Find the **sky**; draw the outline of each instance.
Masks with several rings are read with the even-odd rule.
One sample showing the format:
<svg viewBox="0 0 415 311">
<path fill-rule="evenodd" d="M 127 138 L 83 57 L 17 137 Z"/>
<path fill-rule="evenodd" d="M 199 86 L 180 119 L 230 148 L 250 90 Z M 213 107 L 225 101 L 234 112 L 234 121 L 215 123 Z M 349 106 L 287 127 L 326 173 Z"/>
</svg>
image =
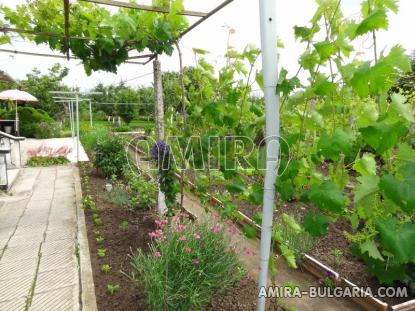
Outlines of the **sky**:
<svg viewBox="0 0 415 311">
<path fill-rule="evenodd" d="M 210 51 L 206 58 L 218 68 L 222 65 L 224 60 L 223 56 L 226 52 L 229 26 L 236 31 L 230 38 L 230 45 L 239 50 L 250 44 L 260 47 L 259 12 L 259 0 L 234 0 L 231 4 L 190 32 L 180 42 L 185 66 L 195 65 L 195 59 L 191 48 L 198 48 Z M 70 86 L 76 86 L 83 90 L 87 90 L 99 83 L 109 84 L 127 80 L 127 84 L 132 86 L 151 85 L 152 81 L 152 67 L 151 63 L 145 66 L 125 64 L 120 66 L 117 74 L 98 71 L 87 77 L 79 60 L 62 60 L 30 56 L 12 55 L 0 52 L 0 70 L 4 70 L 16 79 L 23 79 L 35 66 L 43 72 L 57 62 L 70 69 L 69 75 L 64 79 L 64 83 Z M 285 68 L 291 73 L 295 73 L 298 68 L 297 60 L 305 46 L 295 41 L 293 29 L 295 25 L 305 26 L 311 18 L 316 8 L 315 1 L 311 0 L 277 0 L 277 19 L 278 35 L 285 47 L 279 50 L 279 66 Z M 415 19 L 413 15 L 415 11 L 415 0 L 399 0 L 400 10 L 398 14 L 389 16 L 389 30 L 378 32 L 378 47 L 380 51 L 387 50 L 396 44 L 400 44 L 409 51 L 415 50 L 415 40 L 410 29 L 415 29 Z M 33 51 L 45 53 L 54 53 L 45 46 L 37 46 L 18 37 L 11 45 L 2 45 L 0 48 L 24 51 Z M 221 0 L 184 0 L 185 9 L 208 12 L 219 4 Z M 359 18 L 361 0 L 342 0 L 342 6 L 345 17 Z M 160 58 L 163 71 L 179 71 L 179 65 L 178 56 L 176 52 L 171 56 L 164 56 Z M 370 48 L 372 43 L 368 38 L 363 38 L 355 46 L 364 51 L 363 56 L 371 57 L 373 52 Z M 0 0 L 0 4 L 10 6 L 23 2 L 23 0 Z M 258 61 L 257 68 L 261 67 L 262 62 Z M 194 22 L 195 18 L 189 18 L 190 23 Z M 149 3 L 144 0 L 138 3 Z"/>
</svg>

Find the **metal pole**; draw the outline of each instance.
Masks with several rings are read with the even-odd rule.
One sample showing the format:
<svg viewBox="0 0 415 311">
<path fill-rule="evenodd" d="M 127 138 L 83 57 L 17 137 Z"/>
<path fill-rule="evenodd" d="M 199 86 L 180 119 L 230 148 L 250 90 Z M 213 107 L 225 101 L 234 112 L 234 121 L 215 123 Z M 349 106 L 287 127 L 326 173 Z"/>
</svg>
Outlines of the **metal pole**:
<svg viewBox="0 0 415 311">
<path fill-rule="evenodd" d="M 76 143 L 77 155 L 77 162 L 79 162 L 80 158 L 80 138 L 79 121 L 79 97 L 77 93 L 76 95 L 76 125 L 77 139 Z"/>
<path fill-rule="evenodd" d="M 263 212 L 261 238 L 260 261 L 259 265 L 260 269 L 259 273 L 258 290 L 259 295 L 260 289 L 267 286 L 268 280 L 268 272 L 270 253 L 274 203 L 275 205 L 275 185 L 277 176 L 279 148 L 279 125 L 280 121 L 279 114 L 279 98 L 276 92 L 276 88 L 278 77 L 276 15 L 277 11 L 276 0 L 260 0 L 260 19 L 261 39 L 262 61 L 266 115 L 266 148 L 267 152 L 266 163 L 266 170 L 264 183 Z M 265 297 L 258 295 L 257 302 L 257 311 L 261 311 L 265 310 Z"/>
<path fill-rule="evenodd" d="M 90 99 L 89 101 L 89 105 L 90 121 L 90 126 L 92 129 L 93 125 L 92 112 L 92 104 Z"/>
<path fill-rule="evenodd" d="M 71 132 L 73 143 L 74 148 L 76 146 L 75 135 L 75 131 L 74 116 L 73 101 L 71 100 L 69 101 L 70 109 L 70 116 L 71 128 Z"/>
</svg>

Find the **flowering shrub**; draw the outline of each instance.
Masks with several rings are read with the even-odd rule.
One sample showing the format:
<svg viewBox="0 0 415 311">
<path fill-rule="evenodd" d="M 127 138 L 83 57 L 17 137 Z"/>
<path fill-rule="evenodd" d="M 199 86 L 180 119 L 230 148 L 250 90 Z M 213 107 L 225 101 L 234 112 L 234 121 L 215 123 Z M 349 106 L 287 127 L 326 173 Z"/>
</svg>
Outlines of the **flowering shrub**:
<svg viewBox="0 0 415 311">
<path fill-rule="evenodd" d="M 223 226 L 206 220 L 193 223 L 180 217 L 169 226 L 165 220 L 156 221 L 157 229 L 149 234 L 152 240 L 149 253 L 143 253 L 140 249 L 131 256 L 135 273 L 131 274 L 131 279 L 138 284 L 142 285 L 147 295 L 150 310 L 198 310 L 211 300 L 214 294 L 226 291 L 234 284 L 242 279 L 235 252 L 228 248 L 228 241 L 225 236 Z"/>
<path fill-rule="evenodd" d="M 62 146 L 58 148 L 54 148 L 43 143 L 39 146 L 39 147 L 27 150 L 27 154 L 29 158 L 34 157 L 51 157 L 66 156 L 71 153 L 72 149 L 71 147 L 67 146 Z"/>
</svg>

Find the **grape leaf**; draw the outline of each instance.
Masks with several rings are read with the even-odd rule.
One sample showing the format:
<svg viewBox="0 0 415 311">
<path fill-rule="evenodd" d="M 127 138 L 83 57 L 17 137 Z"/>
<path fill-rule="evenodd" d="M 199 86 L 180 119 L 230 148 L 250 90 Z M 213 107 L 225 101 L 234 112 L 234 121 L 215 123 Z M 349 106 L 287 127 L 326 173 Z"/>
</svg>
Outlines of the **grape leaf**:
<svg viewBox="0 0 415 311">
<path fill-rule="evenodd" d="M 403 144 L 399 144 L 399 151 L 397 155 L 397 160 L 401 161 L 405 163 L 408 162 L 415 163 L 415 150 L 410 146 L 406 143 L 401 143 Z"/>
<path fill-rule="evenodd" d="M 348 155 L 351 149 L 350 144 L 352 138 L 350 134 L 346 132 L 341 129 L 336 129 L 333 135 L 330 137 L 327 133 L 323 133 L 321 136 L 317 146 L 318 153 L 322 155 L 326 158 L 334 161 L 338 161 L 340 159 L 340 155 L 343 154 Z"/>
<path fill-rule="evenodd" d="M 379 121 L 373 125 L 368 127 L 359 129 L 364 139 L 370 146 L 374 148 L 379 155 L 383 154 L 386 151 L 396 145 L 400 138 L 406 133 L 407 129 L 401 122 L 391 124 L 386 120 L 382 120 L 384 121 Z"/>
<path fill-rule="evenodd" d="M 378 192 L 379 188 L 378 186 L 380 178 L 374 175 L 364 175 L 366 176 L 361 176 L 357 178 L 359 182 L 356 187 L 354 199 L 354 203 L 359 212 L 360 216 L 365 216 L 361 218 L 365 218 L 371 215 L 371 209 L 373 205 L 373 201 L 375 198 L 375 194 Z M 364 215 L 361 215 L 363 211 Z"/>
<path fill-rule="evenodd" d="M 369 257 L 383 261 L 385 261 L 384 260 L 378 249 L 378 248 L 374 240 L 372 239 L 370 239 L 360 244 L 361 253 L 364 254 L 367 252 L 369 256 Z"/>
<path fill-rule="evenodd" d="M 307 193 L 307 198 L 316 206 L 322 210 L 325 211 L 337 213 L 342 213 L 346 205 L 346 199 L 341 191 L 337 185 L 332 181 L 326 181 L 321 184 L 313 185 Z"/>
<path fill-rule="evenodd" d="M 391 101 L 390 108 L 388 112 L 388 119 L 394 121 L 398 121 L 402 119 L 403 118 L 409 122 L 414 122 L 415 120 L 412 110 L 412 105 L 410 105 L 407 101 L 406 97 L 400 94 L 395 93 L 391 95 Z"/>
<path fill-rule="evenodd" d="M 362 157 L 356 160 L 354 166 L 353 164 L 353 169 L 362 175 L 376 175 L 376 162 L 373 155 L 368 153 L 364 153 Z"/>
<path fill-rule="evenodd" d="M 406 176 L 407 178 L 403 181 L 399 180 L 395 177 L 391 175 L 384 175 L 380 181 L 379 187 L 387 198 L 394 202 L 397 205 L 404 211 L 409 214 L 411 214 L 415 208 L 415 193 L 414 189 L 415 187 L 415 183 L 414 176 Z M 411 171 L 411 166 L 407 165 L 400 170 L 403 170 L 408 167 L 409 171 L 405 173 L 407 174 Z"/>
<path fill-rule="evenodd" d="M 409 223 L 399 224 L 397 219 L 393 218 L 386 218 L 388 219 L 376 220 L 376 228 L 379 232 L 380 236 L 380 241 L 382 245 L 385 249 L 393 254 L 394 260 L 401 264 L 411 263 L 415 263 L 415 224 Z"/>
<path fill-rule="evenodd" d="M 303 225 L 305 230 L 311 234 L 312 236 L 316 236 L 316 237 L 325 235 L 327 233 L 328 229 L 328 225 L 330 221 L 330 218 L 324 215 L 318 214 L 311 211 L 308 211 L 304 218 Z"/>
<path fill-rule="evenodd" d="M 382 9 L 377 9 L 379 10 L 375 10 L 369 14 L 366 18 L 362 20 L 355 31 L 355 33 L 354 38 L 358 36 L 363 35 L 369 32 L 376 30 L 383 29 L 387 30 L 388 28 L 388 21 L 386 11 Z"/>
<path fill-rule="evenodd" d="M 336 51 L 335 46 L 330 42 L 326 41 L 322 41 L 322 42 L 315 43 L 314 46 L 322 62 L 327 61 Z"/>
</svg>

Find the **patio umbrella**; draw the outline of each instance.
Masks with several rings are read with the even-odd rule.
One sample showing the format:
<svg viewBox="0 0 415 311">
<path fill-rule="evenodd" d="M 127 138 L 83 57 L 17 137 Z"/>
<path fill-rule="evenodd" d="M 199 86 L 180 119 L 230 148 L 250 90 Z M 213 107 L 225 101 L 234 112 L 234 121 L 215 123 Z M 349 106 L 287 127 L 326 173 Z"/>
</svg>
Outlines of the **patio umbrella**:
<svg viewBox="0 0 415 311">
<path fill-rule="evenodd" d="M 6 90 L 2 92 L 0 92 L 0 99 L 5 100 L 10 100 L 15 101 L 16 105 L 16 130 L 18 136 L 19 134 L 19 126 L 18 121 L 19 121 L 18 117 L 17 102 L 19 101 L 34 102 L 38 101 L 37 98 L 26 92 L 15 89 L 11 89 L 13 90 Z"/>
</svg>

